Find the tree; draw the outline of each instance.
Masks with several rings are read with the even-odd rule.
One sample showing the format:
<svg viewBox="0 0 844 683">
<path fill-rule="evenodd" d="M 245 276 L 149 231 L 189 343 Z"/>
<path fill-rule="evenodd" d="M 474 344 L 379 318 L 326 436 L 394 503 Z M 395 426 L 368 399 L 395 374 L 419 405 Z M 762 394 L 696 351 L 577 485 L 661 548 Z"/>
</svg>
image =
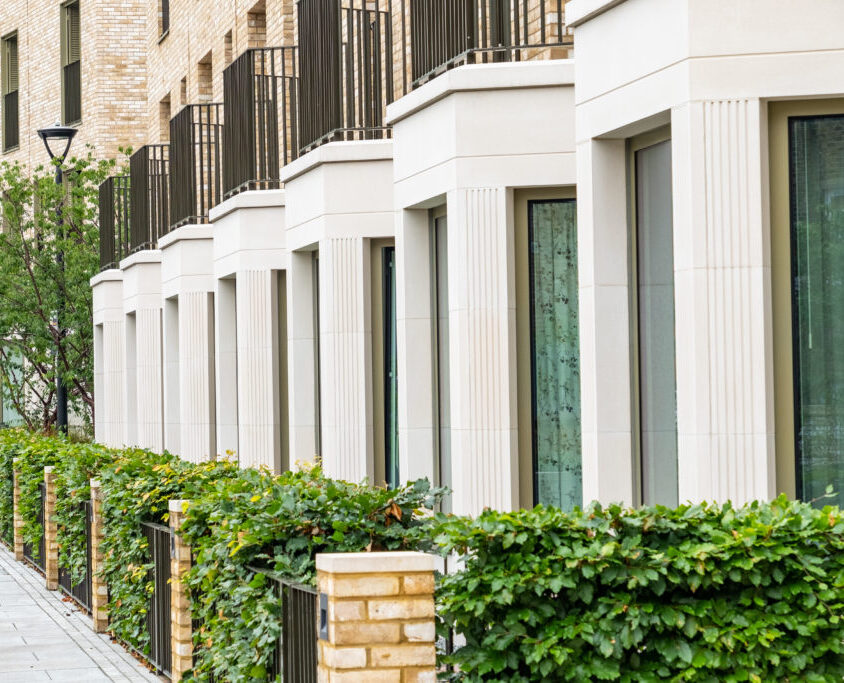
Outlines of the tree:
<svg viewBox="0 0 844 683">
<path fill-rule="evenodd" d="M 39 166 L 31 171 L 17 162 L 0 162 L 0 357 L 0 374 L 4 403 L 15 410 L 29 429 L 53 429 L 56 423 L 56 398 L 57 376 L 61 376 L 67 388 L 69 412 L 81 417 L 87 428 L 93 421 L 93 343 L 91 279 L 99 270 L 98 188 L 115 166 L 115 161 L 97 161 L 88 147 L 84 156 L 70 158 L 64 165 L 64 186 L 56 186 L 54 166 Z M 63 335 L 56 318 L 61 309 Z"/>
</svg>

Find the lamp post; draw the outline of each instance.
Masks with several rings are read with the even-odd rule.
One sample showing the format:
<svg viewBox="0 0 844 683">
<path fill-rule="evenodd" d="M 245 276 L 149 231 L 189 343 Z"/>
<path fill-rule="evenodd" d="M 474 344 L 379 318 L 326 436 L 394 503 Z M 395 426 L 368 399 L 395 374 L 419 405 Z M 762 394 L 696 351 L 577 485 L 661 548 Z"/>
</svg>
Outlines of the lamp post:
<svg viewBox="0 0 844 683">
<path fill-rule="evenodd" d="M 74 128 L 62 126 L 57 121 L 54 125 L 37 131 L 39 136 L 43 141 L 51 160 L 55 164 L 56 170 L 55 179 L 58 186 L 62 186 L 62 165 L 69 151 L 73 139 L 77 132 Z M 59 347 L 60 341 L 56 343 L 57 398 L 57 428 L 60 433 L 66 434 L 68 430 L 67 401 L 67 391 L 61 374 L 59 362 Z M 62 277 L 59 283 L 59 302 L 56 323 L 56 327 L 59 340 L 63 339 L 64 331 L 62 324 L 65 305 Z M 63 239 L 63 223 L 62 206 L 58 205 L 56 211 L 56 216 L 60 239 Z M 64 271 L 64 258 L 63 247 L 59 248 L 57 256 L 57 262 L 62 272 Z"/>
</svg>

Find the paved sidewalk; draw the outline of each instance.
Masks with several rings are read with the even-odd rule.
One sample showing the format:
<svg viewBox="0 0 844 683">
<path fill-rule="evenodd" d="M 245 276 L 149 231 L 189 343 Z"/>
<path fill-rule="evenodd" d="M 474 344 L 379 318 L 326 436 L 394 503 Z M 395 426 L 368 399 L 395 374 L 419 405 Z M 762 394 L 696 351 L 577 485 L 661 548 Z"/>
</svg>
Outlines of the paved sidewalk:
<svg viewBox="0 0 844 683">
<path fill-rule="evenodd" d="M 42 681 L 58 681 L 74 683 L 135 682 L 160 682 L 164 680 L 150 673 L 121 647 L 111 642 L 108 636 L 93 633 L 90 618 L 70 604 L 63 602 L 60 593 L 46 590 L 43 577 L 30 568 L 16 561 L 6 547 L 0 544 L 0 682 L 5 683 L 36 683 Z"/>
</svg>

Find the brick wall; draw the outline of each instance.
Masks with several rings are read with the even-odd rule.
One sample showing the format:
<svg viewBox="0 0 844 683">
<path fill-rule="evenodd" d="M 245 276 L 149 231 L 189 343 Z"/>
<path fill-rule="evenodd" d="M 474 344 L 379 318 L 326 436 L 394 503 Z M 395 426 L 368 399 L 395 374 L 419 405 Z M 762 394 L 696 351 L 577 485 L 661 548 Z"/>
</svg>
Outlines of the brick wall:
<svg viewBox="0 0 844 683">
<path fill-rule="evenodd" d="M 146 100 L 146 59 L 144 41 L 146 26 L 146 0 L 80 0 L 82 96 L 82 119 L 73 149 L 80 153 L 86 143 L 93 145 L 96 155 L 103 157 L 115 157 L 120 146 L 136 146 L 144 141 Z M 31 166 L 46 162 L 47 155 L 35 130 L 55 123 L 61 116 L 60 5 L 57 0 L 3 0 L 0 4 L 0 36 L 17 30 L 20 71 L 20 146 L 15 150 L 0 154 L 0 159 L 16 160 Z"/>
</svg>

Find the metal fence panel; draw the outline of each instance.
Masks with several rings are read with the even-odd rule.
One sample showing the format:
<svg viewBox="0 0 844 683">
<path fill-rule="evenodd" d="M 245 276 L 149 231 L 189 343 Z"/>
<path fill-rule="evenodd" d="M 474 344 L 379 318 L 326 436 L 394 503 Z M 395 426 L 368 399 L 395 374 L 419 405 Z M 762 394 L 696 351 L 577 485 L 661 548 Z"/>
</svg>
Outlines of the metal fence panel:
<svg viewBox="0 0 844 683">
<path fill-rule="evenodd" d="M 119 267 L 120 261 L 130 254 L 130 176 L 116 176 L 107 179 L 99 186 L 99 225 L 100 247 L 100 270 Z"/>
<path fill-rule="evenodd" d="M 244 190 L 276 189 L 280 187 L 280 170 L 297 157 L 299 149 L 297 51 L 295 47 L 278 48 L 256 48 L 247 50 L 224 71 L 224 105 L 223 156 L 226 161 L 223 167 L 223 185 L 226 198 Z"/>
<path fill-rule="evenodd" d="M 130 229 L 129 252 L 133 253 L 140 250 L 157 248 L 159 238 L 167 232 L 170 222 L 169 177 L 169 144 L 156 144 L 140 147 L 130 158 Z"/>
<path fill-rule="evenodd" d="M 149 578 L 153 581 L 154 588 L 151 596 L 147 614 L 147 626 L 150 639 L 150 648 L 147 659 L 158 671 L 169 677 L 171 664 L 171 609 L 170 566 L 171 528 L 158 524 L 144 523 L 140 527 L 149 544 L 150 561 L 152 565 Z"/>
<path fill-rule="evenodd" d="M 91 608 L 91 535 L 92 507 L 90 501 L 83 501 L 79 506 L 79 514 L 83 515 L 85 520 L 85 530 L 86 558 L 85 571 L 81 580 L 77 584 L 73 582 L 71 572 L 61 566 L 59 570 L 59 584 L 62 591 L 73 599 L 90 614 Z"/>
<path fill-rule="evenodd" d="M 187 105 L 170 121 L 170 195 L 171 201 L 170 230 L 184 225 L 208 223 L 210 209 L 218 204 L 222 198 L 221 160 L 223 127 L 223 103 Z"/>
</svg>

